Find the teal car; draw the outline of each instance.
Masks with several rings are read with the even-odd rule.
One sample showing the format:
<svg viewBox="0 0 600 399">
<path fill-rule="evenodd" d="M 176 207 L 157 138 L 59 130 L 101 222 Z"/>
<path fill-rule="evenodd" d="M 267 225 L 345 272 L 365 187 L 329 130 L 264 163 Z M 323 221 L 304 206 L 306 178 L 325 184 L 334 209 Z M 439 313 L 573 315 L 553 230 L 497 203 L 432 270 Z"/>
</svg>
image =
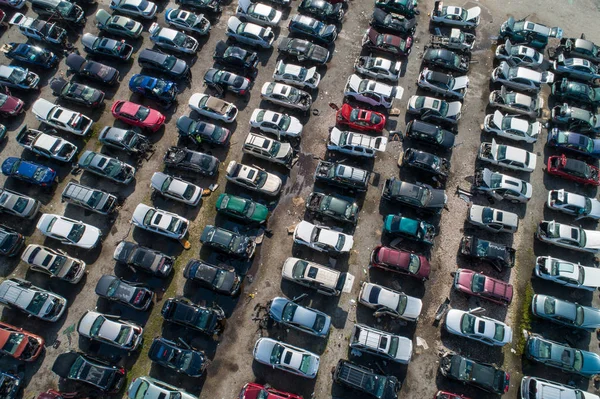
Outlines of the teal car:
<svg viewBox="0 0 600 399">
<path fill-rule="evenodd" d="M 97 27 L 101 30 L 118 36 L 136 39 L 141 35 L 143 28 L 142 24 L 130 18 L 119 15 L 112 15 L 103 9 L 99 9 L 95 15 Z"/>
<path fill-rule="evenodd" d="M 564 77 L 561 81 L 555 82 L 552 86 L 552 95 L 562 101 L 572 101 L 577 102 L 594 107 L 598 107 L 600 104 L 600 88 L 581 82 L 570 80 Z"/>
<path fill-rule="evenodd" d="M 499 34 L 499 40 L 502 41 L 507 38 L 514 44 L 526 44 L 531 47 L 542 49 L 546 47 L 550 38 L 562 39 L 563 31 L 561 28 L 557 27 L 550 28 L 544 25 L 525 20 L 515 21 L 514 17 L 509 17 L 501 26 Z"/>
<path fill-rule="evenodd" d="M 429 245 L 433 245 L 436 233 L 435 227 L 427 222 L 402 216 L 401 214 L 390 214 L 385 217 L 384 222 L 383 232 L 390 235 L 403 237 L 417 242 Z"/>
<path fill-rule="evenodd" d="M 223 193 L 219 195 L 215 205 L 217 212 L 243 221 L 247 223 L 251 223 L 262 224 L 266 222 L 268 217 L 268 208 L 264 205 L 243 197 Z"/>
<path fill-rule="evenodd" d="M 375 0 L 375 6 L 389 13 L 394 13 L 402 15 L 408 18 L 412 18 L 419 14 L 419 11 L 416 9 L 418 1 L 416 0 Z"/>
</svg>

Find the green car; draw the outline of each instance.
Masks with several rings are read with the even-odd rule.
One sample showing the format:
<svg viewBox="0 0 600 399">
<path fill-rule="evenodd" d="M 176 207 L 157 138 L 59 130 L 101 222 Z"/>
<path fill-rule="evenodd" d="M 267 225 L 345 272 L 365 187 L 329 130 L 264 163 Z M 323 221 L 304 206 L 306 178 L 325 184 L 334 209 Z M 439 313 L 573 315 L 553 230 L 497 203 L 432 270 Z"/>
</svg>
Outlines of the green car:
<svg viewBox="0 0 600 399">
<path fill-rule="evenodd" d="M 100 8 L 95 15 L 97 27 L 101 30 L 119 36 L 136 39 L 141 35 L 143 28 L 142 24 L 134 20 L 127 17 L 114 15 L 109 14 L 106 10 Z"/>
<path fill-rule="evenodd" d="M 562 39 L 563 31 L 560 27 L 554 27 L 550 28 L 544 25 L 527 20 L 522 20 L 516 21 L 513 17 L 509 17 L 501 26 L 499 36 L 499 40 L 503 40 L 507 38 L 514 44 L 523 44 L 538 49 L 542 49 L 546 47 L 550 38 Z"/>
<path fill-rule="evenodd" d="M 569 80 L 566 78 L 561 79 L 563 80 L 554 83 L 552 87 L 552 94 L 562 100 L 570 100 L 594 107 L 598 107 L 600 104 L 600 88 L 594 87 L 585 83 Z"/>
<path fill-rule="evenodd" d="M 321 193 L 313 192 L 308 197 L 306 203 L 306 207 L 308 211 L 336 220 L 343 222 L 347 222 L 356 225 L 359 213 L 359 208 L 357 204 L 340 197 Z"/>
<path fill-rule="evenodd" d="M 436 232 L 434 226 L 426 222 L 420 220 L 404 217 L 400 214 L 390 214 L 385 217 L 383 231 L 390 235 L 403 237 L 420 243 L 424 243 L 428 245 L 433 245 Z"/>
<path fill-rule="evenodd" d="M 408 18 L 413 18 L 420 13 L 416 8 L 418 3 L 417 0 L 375 0 L 375 6 L 384 10 L 389 13 L 395 13 L 400 14 Z"/>
<path fill-rule="evenodd" d="M 268 217 L 268 209 L 266 206 L 246 198 L 245 198 L 224 193 L 219 195 L 216 202 L 216 211 L 228 216 L 236 218 L 248 223 L 256 223 L 260 224 L 265 223 Z"/>
</svg>

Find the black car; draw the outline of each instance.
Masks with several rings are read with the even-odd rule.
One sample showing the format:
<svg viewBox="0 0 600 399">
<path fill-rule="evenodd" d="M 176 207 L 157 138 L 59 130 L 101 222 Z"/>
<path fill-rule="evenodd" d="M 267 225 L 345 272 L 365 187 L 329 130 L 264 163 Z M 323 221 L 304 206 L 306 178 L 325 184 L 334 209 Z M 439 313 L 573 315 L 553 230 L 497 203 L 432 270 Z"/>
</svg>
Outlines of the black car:
<svg viewBox="0 0 600 399">
<path fill-rule="evenodd" d="M 448 150 L 454 146 L 455 138 L 455 134 L 436 125 L 418 120 L 412 120 L 407 125 L 404 139 L 410 139 L 421 142 L 428 145 Z"/>
<path fill-rule="evenodd" d="M 407 148 L 401 156 L 402 158 L 400 164 L 403 166 L 414 168 L 424 172 L 443 177 L 447 177 L 450 169 L 450 162 L 448 159 L 426 152 L 414 149 L 415 148 Z"/>
<path fill-rule="evenodd" d="M 133 284 L 112 275 L 103 275 L 99 280 L 95 288 L 95 293 L 99 296 L 108 300 L 119 302 L 138 310 L 146 311 L 150 306 L 154 297 L 154 293 L 150 290 L 142 286 Z"/>
<path fill-rule="evenodd" d="M 105 57 L 110 57 L 125 61 L 129 60 L 133 52 L 133 47 L 125 42 L 125 40 L 117 40 L 104 37 L 99 37 L 89 33 L 85 33 L 81 39 L 81 42 L 85 51 L 90 54 Z"/>
<path fill-rule="evenodd" d="M 418 183 L 415 184 L 406 182 L 394 177 L 386 180 L 383 191 L 382 197 L 388 200 L 398 202 L 402 204 L 410 206 L 418 210 L 439 214 L 446 205 L 447 201 L 447 196 L 444 190 L 439 189 L 435 189 L 430 186 Z"/>
<path fill-rule="evenodd" d="M 330 24 L 328 25 L 314 18 L 299 14 L 293 16 L 288 25 L 289 33 L 301 35 L 309 38 L 312 40 L 327 44 L 333 43 L 337 37 L 337 30 L 334 24 Z"/>
<path fill-rule="evenodd" d="M 296 58 L 300 62 L 306 61 L 321 64 L 325 64 L 328 62 L 330 54 L 326 48 L 316 45 L 306 40 L 286 37 L 286 38 L 281 39 L 277 49 L 280 53 Z"/>
<path fill-rule="evenodd" d="M 207 86 L 230 91 L 236 94 L 243 95 L 247 94 L 249 92 L 250 80 L 244 77 L 235 74 L 231 72 L 216 68 L 211 68 L 204 74 L 204 82 Z"/>
<path fill-rule="evenodd" d="M 0 225 L 0 255 L 11 257 L 17 255 L 22 247 L 24 243 L 24 236 L 12 229 L 4 225 Z"/>
<path fill-rule="evenodd" d="M 423 55 L 423 62 L 424 64 L 441 68 L 451 71 L 462 73 L 466 73 L 469 71 L 470 63 L 470 55 L 460 54 L 447 49 L 433 48 L 428 48 Z"/>
<path fill-rule="evenodd" d="M 168 256 L 158 251 L 153 250 L 128 241 L 123 241 L 119 243 L 114 252 L 113 257 L 116 261 L 164 278 L 168 276 L 172 270 L 174 262 L 174 257 Z"/>
<path fill-rule="evenodd" d="M 485 240 L 472 236 L 465 236 L 461 238 L 460 249 L 460 254 L 467 257 L 489 263 L 495 267 L 499 272 L 506 268 L 510 268 L 514 267 L 516 250 L 503 244 Z"/>
<path fill-rule="evenodd" d="M 223 266 L 218 266 L 207 263 L 200 260 L 193 259 L 188 262 L 185 268 L 183 274 L 185 278 L 194 281 L 204 287 L 221 294 L 228 295 L 233 295 L 237 294 L 240 288 L 242 280 L 233 267 Z"/>
<path fill-rule="evenodd" d="M 175 3 L 186 6 L 190 8 L 206 11 L 215 12 L 213 13 L 221 12 L 222 9 L 220 4 L 220 0 L 176 0 Z"/>
<path fill-rule="evenodd" d="M 106 393 L 113 394 L 119 392 L 126 380 L 126 373 L 124 368 L 111 365 L 98 359 L 72 351 L 61 354 L 57 357 L 52 367 L 52 371 L 60 377 L 66 379 L 85 383 L 89 384 Z"/>
<path fill-rule="evenodd" d="M 150 49 L 144 49 L 139 54 L 137 58 L 139 67 L 155 70 L 167 74 L 176 78 L 184 78 L 189 77 L 190 71 L 188 64 L 184 61 L 174 56 Z"/>
<path fill-rule="evenodd" d="M 480 389 L 499 395 L 506 393 L 509 389 L 510 375 L 504 371 L 497 368 L 491 365 L 477 362 L 454 353 L 448 352 L 443 355 L 439 364 L 439 368 L 442 375 L 448 378 L 456 380 L 466 384 L 472 385 Z"/>
<path fill-rule="evenodd" d="M 226 66 L 247 72 L 255 73 L 259 61 L 257 52 L 249 51 L 237 46 L 229 46 L 223 41 L 219 41 L 216 46 L 213 56 L 213 60 Z"/>
<path fill-rule="evenodd" d="M 198 143 L 205 142 L 220 145 L 225 145 L 229 142 L 231 135 L 230 130 L 204 121 L 197 121 L 189 117 L 184 115 L 177 120 L 176 125 L 179 133 L 181 137 L 189 137 Z"/>
<path fill-rule="evenodd" d="M 333 382 L 344 385 L 350 388 L 363 393 L 368 396 L 380 399 L 397 399 L 401 384 L 395 376 L 391 375 L 386 376 L 377 374 L 374 370 L 340 358 L 333 372 Z"/>
<path fill-rule="evenodd" d="M 119 73 L 116 69 L 98 62 L 87 60 L 79 54 L 73 53 L 67 56 L 66 64 L 72 72 L 78 75 L 86 77 L 90 79 L 96 80 L 106 84 L 112 85 L 118 82 L 119 77 Z"/>
<path fill-rule="evenodd" d="M 73 82 L 69 82 L 64 79 L 59 77 L 60 78 L 55 78 L 50 81 L 50 86 L 52 90 L 52 94 L 56 96 L 59 99 L 73 102 L 84 105 L 88 107 L 97 107 L 103 104 L 105 96 L 104 92 L 85 85 Z"/>
<path fill-rule="evenodd" d="M 371 26 L 403 35 L 412 35 L 416 30 L 417 23 L 416 18 L 407 18 L 399 14 L 391 13 L 387 13 L 383 10 L 379 8 L 375 8 L 370 23 Z"/>
<path fill-rule="evenodd" d="M 222 309 L 215 305 L 214 307 L 207 307 L 196 305 L 183 298 L 169 298 L 164 304 L 161 311 L 162 317 L 167 321 L 181 325 L 201 332 L 208 335 L 220 334 L 222 328 L 222 324 L 225 319 L 225 315 Z"/>
<path fill-rule="evenodd" d="M 218 172 L 219 164 L 219 160 L 213 156 L 185 148 L 175 147 L 170 147 L 167 151 L 164 157 L 164 161 L 167 166 L 196 172 L 208 176 L 213 176 Z"/>
<path fill-rule="evenodd" d="M 23 382 L 21 377 L 16 376 L 9 372 L 1 371 L 0 369 L 0 393 L 4 394 L 3 399 L 16 399 L 21 396 L 20 393 Z"/>
<path fill-rule="evenodd" d="M 343 20 L 344 14 L 343 3 L 339 2 L 336 4 L 332 4 L 325 0 L 303 0 L 298 7 L 298 11 L 304 14 L 312 16 L 320 20 L 333 22 L 337 22 Z"/>
<path fill-rule="evenodd" d="M 388 12 L 400 14 L 408 17 L 413 18 L 417 15 L 419 15 L 419 12 L 416 8 L 417 4 L 417 0 L 375 0 L 375 6 L 384 10 Z"/>
<path fill-rule="evenodd" d="M 162 366 L 173 370 L 179 373 L 183 373 L 192 377 L 200 377 L 208 365 L 209 361 L 204 352 L 192 349 L 180 339 L 181 345 L 162 337 L 158 337 L 153 340 L 148 353 L 150 360 Z"/>
</svg>

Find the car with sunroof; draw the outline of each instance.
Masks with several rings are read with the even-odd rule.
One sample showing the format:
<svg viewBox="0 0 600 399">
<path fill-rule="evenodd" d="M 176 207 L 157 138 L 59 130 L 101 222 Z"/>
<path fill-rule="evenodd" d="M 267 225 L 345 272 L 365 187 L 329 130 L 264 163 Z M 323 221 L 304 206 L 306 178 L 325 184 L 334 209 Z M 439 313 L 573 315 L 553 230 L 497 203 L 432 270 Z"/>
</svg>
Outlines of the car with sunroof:
<svg viewBox="0 0 600 399">
<path fill-rule="evenodd" d="M 185 278 L 194 282 L 200 286 L 204 287 L 220 294 L 234 296 L 239 292 L 243 280 L 233 267 L 225 265 L 214 265 L 201 260 L 191 259 L 187 264 L 183 272 Z"/>
<path fill-rule="evenodd" d="M 29 244 L 23 252 L 20 259 L 29 266 L 31 270 L 42 273 L 50 277 L 65 281 L 72 284 L 77 284 L 83 277 L 86 272 L 86 263 L 79 259 L 70 256 L 65 252 L 59 249 L 55 249 L 36 244 Z"/>
<path fill-rule="evenodd" d="M 118 319 L 117 317 L 102 314 L 95 311 L 86 311 L 80 319 L 77 325 L 77 331 L 79 335 L 90 340 L 102 343 L 128 351 L 134 351 L 138 349 L 142 342 L 143 328 L 135 323 Z"/>
<path fill-rule="evenodd" d="M 321 311 L 307 307 L 302 306 L 284 297 L 276 297 L 270 302 L 269 311 L 269 317 L 283 326 L 298 330 L 318 337 L 326 337 L 329 333 L 331 325 L 331 317 Z"/>
</svg>

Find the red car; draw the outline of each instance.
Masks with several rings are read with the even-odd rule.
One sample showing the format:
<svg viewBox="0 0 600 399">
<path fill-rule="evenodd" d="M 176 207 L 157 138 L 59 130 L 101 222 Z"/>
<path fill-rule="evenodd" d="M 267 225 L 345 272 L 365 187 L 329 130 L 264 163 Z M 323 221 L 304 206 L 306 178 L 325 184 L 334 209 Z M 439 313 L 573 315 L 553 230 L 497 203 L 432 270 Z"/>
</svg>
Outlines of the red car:
<svg viewBox="0 0 600 399">
<path fill-rule="evenodd" d="M 362 47 L 373 50 L 377 50 L 401 56 L 407 56 L 410 54 L 413 40 L 412 36 L 408 36 L 406 39 L 393 35 L 384 33 L 380 33 L 373 28 L 370 28 L 365 34 L 362 41 Z"/>
<path fill-rule="evenodd" d="M 471 399 L 465 396 L 447 392 L 445 391 L 438 391 L 435 395 L 433 399 Z"/>
<path fill-rule="evenodd" d="M 511 303 L 513 296 L 513 289 L 512 285 L 504 282 L 467 269 L 458 269 L 455 275 L 453 284 L 455 289 L 460 292 L 485 299 L 505 306 Z"/>
<path fill-rule="evenodd" d="M 369 265 L 398 273 L 405 274 L 418 278 L 424 281 L 429 278 L 431 268 L 429 262 L 425 256 L 399 250 L 383 246 L 377 246 L 371 254 L 371 261 Z"/>
<path fill-rule="evenodd" d="M 239 399 L 303 399 L 303 397 L 298 395 L 293 394 L 279 391 L 272 388 L 268 388 L 262 385 L 254 383 L 247 383 L 242 389 L 239 396 Z"/>
<path fill-rule="evenodd" d="M 24 102 L 16 97 L 12 96 L 8 93 L 4 94 L 5 93 L 0 93 L 0 114 L 4 116 L 14 116 L 20 114 L 23 110 Z"/>
<path fill-rule="evenodd" d="M 551 156 L 548 158 L 547 169 L 548 174 L 554 175 L 586 185 L 600 186 L 600 178 L 599 174 L 600 170 L 594 166 L 578 160 L 568 158 L 563 154 L 559 156 Z"/>
<path fill-rule="evenodd" d="M 44 347 L 45 340 L 39 336 L 12 325 L 0 322 L 0 354 L 6 355 L 18 360 L 29 362 L 34 361 L 39 357 Z"/>
<path fill-rule="evenodd" d="M 165 116 L 156 110 L 132 102 L 119 100 L 114 103 L 111 110 L 114 117 L 125 122 L 125 123 L 150 130 L 155 132 L 161 128 L 165 121 Z"/>
<path fill-rule="evenodd" d="M 37 399 L 73 399 L 77 397 L 78 396 L 78 392 L 69 393 L 65 393 L 59 392 L 51 389 L 43 393 L 40 393 Z"/>
<path fill-rule="evenodd" d="M 354 108 L 348 104 L 344 104 L 341 109 L 338 110 L 336 114 L 336 120 L 338 125 L 342 126 L 346 126 L 353 130 L 365 131 L 378 133 L 382 131 L 386 123 L 386 117 L 382 114 L 377 112 L 359 108 Z"/>
</svg>

